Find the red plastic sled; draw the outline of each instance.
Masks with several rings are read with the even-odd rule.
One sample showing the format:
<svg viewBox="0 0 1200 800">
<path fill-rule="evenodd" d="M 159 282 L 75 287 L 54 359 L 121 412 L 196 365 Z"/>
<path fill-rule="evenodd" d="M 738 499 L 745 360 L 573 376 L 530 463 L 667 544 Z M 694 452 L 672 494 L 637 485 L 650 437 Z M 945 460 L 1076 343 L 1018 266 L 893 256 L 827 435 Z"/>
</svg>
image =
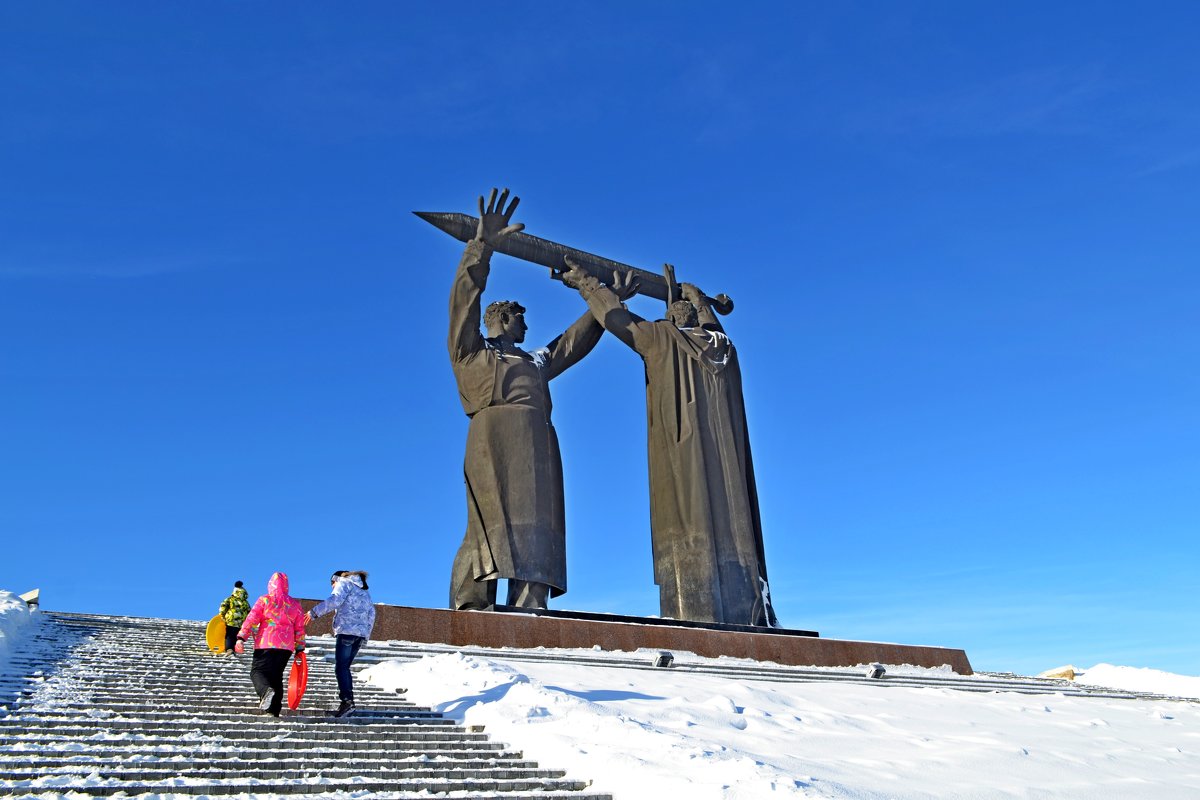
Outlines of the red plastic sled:
<svg viewBox="0 0 1200 800">
<path fill-rule="evenodd" d="M 290 672 L 288 684 L 288 707 L 292 710 L 297 709 L 306 690 L 308 675 L 308 668 L 306 654 L 302 651 L 295 655 Z"/>
</svg>

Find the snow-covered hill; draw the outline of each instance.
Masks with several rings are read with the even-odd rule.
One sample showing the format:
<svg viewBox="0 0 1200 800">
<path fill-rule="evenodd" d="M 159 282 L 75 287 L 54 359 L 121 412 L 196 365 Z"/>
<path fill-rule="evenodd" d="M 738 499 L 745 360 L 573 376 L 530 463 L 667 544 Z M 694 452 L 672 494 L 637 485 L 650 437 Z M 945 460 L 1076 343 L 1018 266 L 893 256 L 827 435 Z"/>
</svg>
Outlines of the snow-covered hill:
<svg viewBox="0 0 1200 800">
<path fill-rule="evenodd" d="M 1196 699 L 1200 699 L 1200 677 L 1182 676 L 1153 669 L 1099 664 L 1085 670 L 1075 670 L 1077 683 L 1141 692 L 1145 692 Z"/>
<path fill-rule="evenodd" d="M 1200 702 L 1001 692 L 975 693 L 957 689 L 896 686 L 884 682 L 861 684 L 743 680 L 671 670 L 606 669 L 554 661 L 508 661 L 447 653 L 412 662 L 389 661 L 370 667 L 366 674 L 378 686 L 404 685 L 412 699 L 472 724 L 486 725 L 492 734 L 531 754 L 595 779 L 594 788 L 619 798 L 684 797 L 694 800 L 784 797 L 879 798 L 1200 798 Z M 1165 686 L 1141 685 L 1143 692 L 1196 686 L 1200 679 L 1163 675 Z M 907 666 L 907 674 L 930 672 Z"/>
<path fill-rule="evenodd" d="M 652 668 L 650 652 L 610 662 L 590 651 L 541 651 L 542 659 L 530 659 L 528 651 L 481 651 L 392 646 L 375 648 L 360 676 L 380 689 L 406 686 L 408 698 L 471 725 L 484 725 L 491 736 L 525 752 L 525 757 L 567 768 L 569 776 L 594 781 L 591 789 L 625 800 L 678 796 L 691 800 L 787 797 L 884 798 L 1200 798 L 1200 703 L 1195 700 L 1067 694 L 1074 685 L 1045 683 L 1031 695 L 1029 684 L 980 676 L 956 678 L 942 671 L 892 665 L 885 680 L 829 680 L 721 667 L 731 662 L 677 654 L 676 667 Z M 1165 695 L 1200 697 L 1200 678 L 1103 665 L 1082 671 L 1081 682 Z M 0 594 L 0 666 L 5 651 L 20 647 L 29 612 L 11 594 Z"/>
</svg>

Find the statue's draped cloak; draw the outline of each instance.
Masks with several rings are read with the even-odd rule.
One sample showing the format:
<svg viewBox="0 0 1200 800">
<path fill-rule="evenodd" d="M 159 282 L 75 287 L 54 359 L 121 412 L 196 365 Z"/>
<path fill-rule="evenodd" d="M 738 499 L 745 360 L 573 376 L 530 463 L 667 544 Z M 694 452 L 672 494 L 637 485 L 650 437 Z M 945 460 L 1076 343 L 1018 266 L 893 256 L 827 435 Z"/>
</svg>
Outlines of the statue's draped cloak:
<svg viewBox="0 0 1200 800">
<path fill-rule="evenodd" d="M 597 319 L 640 354 L 645 366 L 651 518 L 655 581 L 659 585 L 661 615 L 680 619 L 754 625 L 777 625 L 770 605 L 757 495 L 736 350 L 717 324 L 680 330 L 670 321 L 647 321 L 627 311 L 607 287 L 584 293 Z"/>
<path fill-rule="evenodd" d="M 490 249 L 478 242 L 470 243 L 460 261 L 451 295 L 449 350 L 463 408 L 470 419 L 464 463 L 468 515 L 465 535 L 456 560 L 452 588 L 465 576 L 477 579 L 507 578 L 548 584 L 553 597 L 566 592 L 565 526 L 561 456 L 557 436 L 551 421 L 551 401 L 548 382 L 589 353 L 604 331 L 588 312 L 546 347 L 529 353 L 513 345 L 504 350 L 480 334 L 480 301 L 489 270 Z"/>
</svg>

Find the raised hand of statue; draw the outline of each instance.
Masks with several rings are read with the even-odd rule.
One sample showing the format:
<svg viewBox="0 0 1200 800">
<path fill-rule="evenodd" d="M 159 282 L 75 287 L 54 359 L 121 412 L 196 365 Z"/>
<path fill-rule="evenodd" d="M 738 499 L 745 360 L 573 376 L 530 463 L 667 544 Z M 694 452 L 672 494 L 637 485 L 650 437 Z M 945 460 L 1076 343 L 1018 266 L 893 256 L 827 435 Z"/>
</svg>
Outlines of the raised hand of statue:
<svg viewBox="0 0 1200 800">
<path fill-rule="evenodd" d="M 639 281 L 637 276 L 631 272 L 622 272 L 614 269 L 614 279 L 611 287 L 619 299 L 623 302 L 637 293 L 639 286 Z"/>
<path fill-rule="evenodd" d="M 564 261 L 568 268 L 559 275 L 564 284 L 577 290 L 592 289 L 596 288 L 602 283 L 589 273 L 577 262 L 569 256 L 564 256 Z"/>
<path fill-rule="evenodd" d="M 510 224 L 511 218 L 519 202 L 519 197 L 514 196 L 507 209 L 504 207 L 510 192 L 506 187 L 497 199 L 497 188 L 493 188 L 485 206 L 484 196 L 479 196 L 479 221 L 475 237 L 494 247 L 500 243 L 511 234 L 523 230 L 525 226 L 521 223 Z"/>
<path fill-rule="evenodd" d="M 698 308 L 702 307 L 708 302 L 704 294 L 698 287 L 693 284 L 687 283 L 681 283 L 680 287 L 682 298 L 689 301 Z"/>
</svg>

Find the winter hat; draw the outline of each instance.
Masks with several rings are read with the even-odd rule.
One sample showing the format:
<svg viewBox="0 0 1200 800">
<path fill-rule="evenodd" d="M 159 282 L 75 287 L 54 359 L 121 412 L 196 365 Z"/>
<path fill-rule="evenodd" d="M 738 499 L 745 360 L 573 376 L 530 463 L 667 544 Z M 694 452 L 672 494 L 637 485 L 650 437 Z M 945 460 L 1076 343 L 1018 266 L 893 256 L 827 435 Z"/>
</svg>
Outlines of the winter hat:
<svg viewBox="0 0 1200 800">
<path fill-rule="evenodd" d="M 243 586 L 243 582 L 239 580 L 234 582 L 234 588 L 242 588 Z"/>
</svg>

